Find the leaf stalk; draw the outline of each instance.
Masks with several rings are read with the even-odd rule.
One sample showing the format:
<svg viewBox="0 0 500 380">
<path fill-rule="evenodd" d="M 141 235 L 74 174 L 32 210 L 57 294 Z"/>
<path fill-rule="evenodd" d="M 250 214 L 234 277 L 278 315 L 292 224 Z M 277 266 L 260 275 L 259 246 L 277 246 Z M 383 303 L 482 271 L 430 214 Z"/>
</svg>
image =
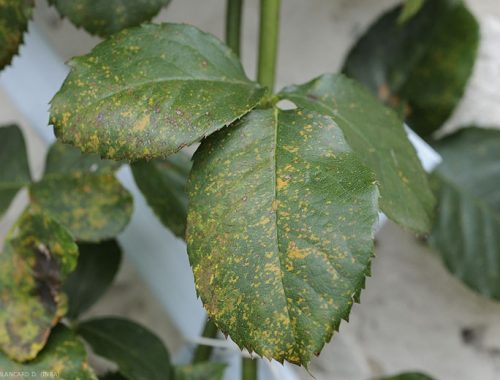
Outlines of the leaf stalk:
<svg viewBox="0 0 500 380">
<path fill-rule="evenodd" d="M 264 86 L 268 87 L 271 92 L 273 92 L 275 81 L 278 51 L 279 28 L 279 24 L 281 0 L 261 0 L 259 43 L 258 72 L 257 74 L 258 82 Z"/>
<path fill-rule="evenodd" d="M 257 378 L 257 360 L 256 360 L 249 358 L 243 358 L 242 361 L 242 380 L 256 380 Z"/>
<path fill-rule="evenodd" d="M 204 362 L 209 361 L 213 350 L 212 346 L 199 345 L 195 350 L 193 357 L 192 364 L 196 364 Z M 217 335 L 218 329 L 214 323 L 209 319 L 207 319 L 203 331 L 202 336 L 206 338 L 210 338 L 214 339 Z"/>
<path fill-rule="evenodd" d="M 243 10 L 243 0 L 227 0 L 226 17 L 226 43 L 233 51 L 239 58 L 241 54 L 240 48 L 241 44 L 242 14 Z"/>
</svg>

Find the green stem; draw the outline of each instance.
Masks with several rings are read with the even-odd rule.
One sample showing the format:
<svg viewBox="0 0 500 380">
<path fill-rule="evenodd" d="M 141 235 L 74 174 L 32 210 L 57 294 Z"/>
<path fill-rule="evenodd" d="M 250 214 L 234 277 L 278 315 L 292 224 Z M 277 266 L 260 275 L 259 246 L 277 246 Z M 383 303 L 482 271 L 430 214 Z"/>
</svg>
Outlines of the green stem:
<svg viewBox="0 0 500 380">
<path fill-rule="evenodd" d="M 212 353 L 213 348 L 211 346 L 199 345 L 195 350 L 193 357 L 192 363 L 195 364 L 204 362 L 209 361 Z M 206 338 L 212 338 L 212 339 L 216 338 L 218 330 L 215 324 L 209 319 L 207 319 L 203 331 L 202 336 Z"/>
<path fill-rule="evenodd" d="M 241 38 L 242 18 L 243 0 L 227 0 L 226 19 L 226 42 L 229 47 L 233 50 L 236 55 L 240 56 L 240 44 Z"/>
<path fill-rule="evenodd" d="M 276 70 L 279 30 L 279 21 L 281 0 L 261 0 L 261 6 L 259 44 L 258 73 L 258 79 L 259 83 L 269 88 L 272 93 L 274 87 Z"/>
<path fill-rule="evenodd" d="M 256 380 L 257 378 L 257 360 L 252 359 L 248 358 L 243 358 L 242 361 L 242 380 Z"/>
</svg>

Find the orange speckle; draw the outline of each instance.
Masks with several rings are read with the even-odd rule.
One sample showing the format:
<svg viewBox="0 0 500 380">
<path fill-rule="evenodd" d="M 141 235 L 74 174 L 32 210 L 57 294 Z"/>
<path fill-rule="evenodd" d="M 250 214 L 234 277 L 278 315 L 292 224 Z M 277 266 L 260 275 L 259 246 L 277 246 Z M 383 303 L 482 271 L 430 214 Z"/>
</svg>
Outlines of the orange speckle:
<svg viewBox="0 0 500 380">
<path fill-rule="evenodd" d="M 277 188 L 278 190 L 282 190 L 286 188 L 289 184 L 288 181 L 284 180 L 283 180 L 280 178 L 278 178 L 277 181 Z"/>
</svg>

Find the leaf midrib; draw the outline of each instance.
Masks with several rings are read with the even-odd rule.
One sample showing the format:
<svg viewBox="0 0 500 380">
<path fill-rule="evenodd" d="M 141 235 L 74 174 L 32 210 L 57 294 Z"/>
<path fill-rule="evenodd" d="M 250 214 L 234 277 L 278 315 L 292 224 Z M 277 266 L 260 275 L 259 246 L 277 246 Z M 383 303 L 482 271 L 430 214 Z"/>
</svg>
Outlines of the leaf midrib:
<svg viewBox="0 0 500 380">
<path fill-rule="evenodd" d="M 126 92 L 131 91 L 133 92 L 138 91 L 139 88 L 151 85 L 172 82 L 207 82 L 211 83 L 224 84 L 243 85 L 257 89 L 261 89 L 261 86 L 255 83 L 250 81 L 234 80 L 228 80 L 228 81 L 209 78 L 192 78 L 172 77 L 170 78 L 163 78 L 152 80 L 145 81 L 134 85 L 129 87 L 124 87 L 117 91 L 106 94 L 105 96 L 94 99 L 93 101 L 82 107 L 82 111 L 102 101 L 120 94 Z"/>
<path fill-rule="evenodd" d="M 275 222 L 275 236 L 280 268 L 280 277 L 285 301 L 286 309 L 290 325 L 295 348 L 297 347 L 299 340 L 297 329 L 291 317 L 290 308 L 288 302 L 288 293 L 284 281 L 285 273 L 288 273 L 286 269 L 286 265 L 283 261 L 283 257 L 282 248 L 278 225 L 278 206 L 273 207 Z M 275 125 L 274 131 L 273 162 L 274 167 L 273 174 L 273 192 L 274 196 L 273 201 L 279 203 L 278 200 L 277 174 L 278 170 L 277 159 L 277 153 L 279 126 L 279 109 L 275 107 L 273 110 L 273 121 Z M 297 353 L 300 355 L 299 350 Z"/>
</svg>

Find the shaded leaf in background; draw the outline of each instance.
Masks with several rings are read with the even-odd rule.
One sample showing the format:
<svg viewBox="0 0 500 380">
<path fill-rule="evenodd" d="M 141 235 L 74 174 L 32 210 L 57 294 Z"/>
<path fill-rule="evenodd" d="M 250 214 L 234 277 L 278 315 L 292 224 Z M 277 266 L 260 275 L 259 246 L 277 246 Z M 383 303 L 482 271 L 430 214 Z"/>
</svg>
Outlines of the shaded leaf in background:
<svg viewBox="0 0 500 380">
<path fill-rule="evenodd" d="M 62 283 L 70 272 L 74 270 L 77 263 L 78 249 L 71 236 L 64 228 L 44 214 L 37 211 L 29 210 L 24 213 L 12 229 L 5 243 L 4 251 L 0 255 L 0 349 L 13 360 L 22 361 L 33 359 L 44 346 L 51 329 L 66 312 L 67 302 L 65 295 L 61 291 Z"/>
<path fill-rule="evenodd" d="M 98 242 L 116 237 L 126 226 L 130 219 L 133 207 L 133 201 L 131 196 L 112 173 L 88 174 L 78 173 L 63 175 L 47 175 L 40 182 L 33 184 L 30 188 L 30 194 L 32 202 L 38 205 L 51 216 L 67 228 L 73 235 L 76 240 L 86 242 Z"/>
<path fill-rule="evenodd" d="M 50 3 L 56 7 L 61 15 L 68 18 L 73 24 L 79 27 L 83 27 L 89 33 L 105 37 L 129 27 L 137 26 L 144 22 L 149 21 L 165 6 L 169 4 L 170 0 L 49 0 Z"/>
<path fill-rule="evenodd" d="M 186 185 L 188 176 L 192 166 L 191 158 L 182 151 L 165 159 L 157 159 L 150 161 L 140 161 L 131 165 L 132 170 L 136 183 L 146 199 L 148 203 L 163 224 L 173 232 L 178 237 L 184 238 L 186 228 L 187 210 L 187 200 Z"/>
<path fill-rule="evenodd" d="M 347 318 L 353 303 L 363 286 L 373 251 L 373 232 L 378 216 L 378 191 L 372 172 L 361 163 L 346 143 L 341 131 L 330 118 L 310 111 L 280 111 L 276 109 L 254 110 L 237 124 L 205 139 L 196 154 L 188 186 L 189 204 L 187 239 L 189 256 L 195 278 L 197 290 L 211 319 L 240 346 L 268 358 L 306 365 L 314 353 L 319 353 L 343 319 Z"/>
<path fill-rule="evenodd" d="M 120 318 L 100 318 L 80 323 L 76 331 L 90 344 L 94 353 L 115 363 L 119 368 L 119 372 L 129 380 L 165 380 L 174 379 L 174 372 L 170 362 L 169 353 L 160 339 L 150 331 L 132 321 Z"/>
<path fill-rule="evenodd" d="M 65 380 L 71 380 L 75 379 L 84 380 L 96 380 L 97 378 L 88 364 L 86 351 L 84 346 L 77 336 L 73 332 L 63 325 L 59 325 L 54 328 L 51 334 L 46 346 L 34 360 L 24 364 L 20 364 L 12 361 L 0 353 L 0 371 L 4 373 L 9 372 L 26 372 L 28 376 L 22 376 L 18 379 L 38 378 L 39 379 L 56 377 Z M 51 372 L 55 376 L 50 376 Z M 12 377 L 16 379 L 19 377 Z"/>
<path fill-rule="evenodd" d="M 118 372 L 109 372 L 99 377 L 100 380 L 126 380 L 128 379 Z"/>
<path fill-rule="evenodd" d="M 467 82 L 471 74 L 476 57 L 480 37 L 478 23 L 462 2 L 457 0 L 427 0 L 422 9 L 404 25 L 399 25 L 397 21 L 402 7 L 397 7 L 384 15 L 372 25 L 350 51 L 343 69 L 347 75 L 364 83 L 387 104 L 397 109 L 405 108 L 406 119 L 411 128 L 424 138 L 442 126 L 449 117 L 462 96 Z"/>
<path fill-rule="evenodd" d="M 402 373 L 404 374 L 396 375 L 396 376 L 380 378 L 379 380 L 434 380 L 434 379 L 428 376 L 421 373 Z"/>
<path fill-rule="evenodd" d="M 400 14 L 399 13 L 398 22 L 399 24 L 403 24 L 406 22 L 418 13 L 424 4 L 425 0 L 406 0 L 404 4 Z"/>
<path fill-rule="evenodd" d="M 383 106 L 360 84 L 341 75 L 324 75 L 306 84 L 287 87 L 279 94 L 282 98 L 291 100 L 299 107 L 316 111 L 332 117 L 335 122 L 342 130 L 348 143 L 359 156 L 363 163 L 374 171 L 380 190 L 380 203 L 382 211 L 392 220 L 405 227 L 421 233 L 429 232 L 435 201 L 426 176 L 414 149 L 408 140 L 402 124 L 393 112 Z"/>
<path fill-rule="evenodd" d="M 26 147 L 21 130 L 15 125 L 0 127 L 0 218 L 6 210 L 7 210 L 18 191 L 23 187 L 31 183 L 31 178 L 27 155 Z"/>
<path fill-rule="evenodd" d="M 97 244 L 79 244 L 79 253 L 78 264 L 76 270 L 70 274 L 64 284 L 63 290 L 68 295 L 68 318 L 75 319 L 92 306 L 109 287 L 112 283 L 119 268 L 121 260 L 121 249 L 117 241 L 112 240 Z"/>
<path fill-rule="evenodd" d="M 87 173 L 98 173 L 106 171 L 113 171 L 118 169 L 120 165 L 118 162 L 100 159 L 97 154 L 82 154 L 78 149 L 73 146 L 56 142 L 50 147 L 46 157 L 45 170 L 44 175 L 63 174 L 70 174 L 78 172 Z"/>
<path fill-rule="evenodd" d="M 11 62 L 13 56 L 18 53 L 19 47 L 23 41 L 23 35 L 27 30 L 28 22 L 31 17 L 34 4 L 34 0 L 2 0 L 0 3 L 0 70 Z"/>
<path fill-rule="evenodd" d="M 442 164 L 437 167 L 432 177 L 439 203 L 436 220 L 430 241 L 440 254 L 447 268 L 470 287 L 485 296 L 500 300 L 500 131 L 491 129 L 466 128 L 439 141 L 435 147 L 443 158 Z"/>
<path fill-rule="evenodd" d="M 225 370 L 227 365 L 223 363 L 209 362 L 192 365 L 180 366 L 175 367 L 175 380 L 223 380 Z"/>
<path fill-rule="evenodd" d="M 97 153 L 106 158 L 135 160 L 165 157 L 193 143 L 238 119 L 258 104 L 264 96 L 265 90 L 247 78 L 238 59 L 231 50 L 216 38 L 191 26 L 178 24 L 144 25 L 139 28 L 124 31 L 97 45 L 90 54 L 73 59 L 70 63 L 72 70 L 58 94 L 52 99 L 51 112 L 51 121 L 60 140 L 78 147 L 85 152 Z"/>
</svg>

